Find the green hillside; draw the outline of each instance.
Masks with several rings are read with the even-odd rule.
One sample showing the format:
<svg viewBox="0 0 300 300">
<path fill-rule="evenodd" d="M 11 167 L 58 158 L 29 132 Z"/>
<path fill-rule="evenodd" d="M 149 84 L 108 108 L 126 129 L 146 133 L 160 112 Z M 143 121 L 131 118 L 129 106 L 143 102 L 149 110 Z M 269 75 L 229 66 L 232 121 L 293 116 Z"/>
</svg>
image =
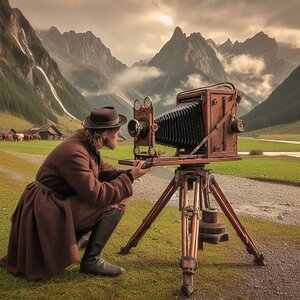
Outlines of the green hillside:
<svg viewBox="0 0 300 300">
<path fill-rule="evenodd" d="M 59 103 L 50 87 L 50 82 L 55 90 L 61 102 L 67 111 L 78 119 L 83 119 L 90 111 L 90 106 L 85 98 L 65 80 L 60 73 L 57 65 L 51 58 L 40 42 L 30 24 L 18 9 L 12 9 L 7 0 L 0 0 L 0 104 L 0 112 L 6 112 L 24 119 L 32 124 L 43 125 L 49 120 L 56 123 L 58 120 L 57 115 L 62 116 L 65 114 L 62 107 Z"/>
<path fill-rule="evenodd" d="M 249 136 L 258 138 L 269 139 L 277 139 L 295 141 L 300 141 L 300 121 L 296 121 L 288 124 L 281 124 L 256 130 L 243 133 L 241 136 Z"/>
<path fill-rule="evenodd" d="M 281 124 L 286 124 L 299 121 L 300 119 L 300 66 L 293 71 L 290 75 L 280 86 L 275 89 L 265 102 L 256 107 L 249 113 L 242 118 L 247 124 L 246 130 L 251 131 L 259 129 L 273 126 Z"/>
</svg>

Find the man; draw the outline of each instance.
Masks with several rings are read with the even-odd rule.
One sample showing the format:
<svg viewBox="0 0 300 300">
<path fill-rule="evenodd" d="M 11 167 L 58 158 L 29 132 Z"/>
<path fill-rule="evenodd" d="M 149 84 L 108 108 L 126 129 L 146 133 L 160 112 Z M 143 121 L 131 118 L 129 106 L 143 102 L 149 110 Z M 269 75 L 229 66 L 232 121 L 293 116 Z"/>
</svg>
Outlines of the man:
<svg viewBox="0 0 300 300">
<path fill-rule="evenodd" d="M 132 195 L 132 182 L 147 173 L 150 169 L 142 168 L 143 162 L 138 161 L 136 166 L 131 170 L 119 170 L 105 163 L 101 158 L 98 151 L 104 146 L 115 149 L 121 126 L 127 122 L 126 117 L 118 114 L 113 107 L 105 107 L 93 110 L 83 122 L 83 128 L 57 146 L 47 157 L 37 173 L 35 181 L 26 187 L 12 216 L 12 223 L 7 256 L 0 261 L 0 265 L 6 268 L 10 273 L 31 280 L 45 279 L 55 275 L 80 258 L 76 241 L 88 231 L 92 232 L 80 265 L 80 272 L 101 275 L 117 276 L 122 273 L 124 269 L 105 261 L 100 254 L 123 215 L 127 205 L 127 198 Z"/>
</svg>

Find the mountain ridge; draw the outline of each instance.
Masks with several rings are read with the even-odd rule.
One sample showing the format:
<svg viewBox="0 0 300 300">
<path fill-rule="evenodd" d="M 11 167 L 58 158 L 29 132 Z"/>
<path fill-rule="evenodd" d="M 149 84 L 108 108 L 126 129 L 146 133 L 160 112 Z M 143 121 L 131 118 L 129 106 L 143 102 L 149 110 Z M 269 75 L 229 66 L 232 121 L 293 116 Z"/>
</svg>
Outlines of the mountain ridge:
<svg viewBox="0 0 300 300">
<path fill-rule="evenodd" d="M 28 22 L 17 9 L 14 9 L 15 22 L 10 27 L 15 36 L 1 35 L 0 44 L 7 43 L 8 49 L 6 56 L 0 54 L 0 67 L 12 77 L 22 79 L 30 85 L 35 88 L 36 92 L 26 92 L 38 102 L 37 98 L 42 98 L 44 108 L 51 120 L 51 110 L 64 114 L 61 104 L 55 98 L 53 91 L 49 85 L 45 84 L 48 78 L 52 83 L 58 94 L 63 100 L 66 109 L 80 118 L 87 113 L 88 108 L 84 104 L 83 113 L 78 113 L 78 102 L 84 102 L 84 98 L 63 79 L 61 73 L 82 93 L 86 96 L 91 106 L 115 105 L 122 113 L 128 116 L 132 114 L 130 105 L 135 99 L 150 95 L 154 100 L 154 104 L 159 114 L 175 106 L 176 95 L 179 91 L 191 89 L 218 82 L 231 81 L 237 88 L 245 93 L 245 98 L 239 107 L 240 116 L 259 104 L 250 96 L 257 95 L 266 95 L 266 92 L 271 91 L 285 78 L 292 72 L 295 66 L 300 59 L 300 51 L 294 50 L 280 44 L 273 38 L 268 36 L 262 31 L 242 42 L 237 41 L 233 42 L 228 38 L 223 44 L 218 45 L 211 39 L 205 40 L 200 32 L 194 32 L 187 36 L 180 27 L 176 27 L 171 37 L 154 57 L 135 64 L 130 68 L 113 56 L 109 48 L 105 46 L 101 40 L 90 31 L 83 33 L 77 33 L 73 30 L 62 33 L 54 26 L 48 29 L 35 32 Z M 2 8 L 0 15 L 0 24 L 11 23 L 10 7 L 7 0 L 0 0 Z M 236 68 L 244 60 L 248 60 L 245 69 L 240 71 Z M 268 89 L 264 91 L 255 90 L 267 85 Z M 34 65 L 35 63 L 42 68 L 45 74 Z M 260 101 L 265 100 L 264 96 L 260 96 Z M 5 107 L 10 107 L 6 100 Z M 76 101 L 72 103 L 73 94 Z M 44 50 L 42 43 L 48 51 Z"/>
<path fill-rule="evenodd" d="M 75 118 L 81 118 L 86 115 L 90 107 L 86 101 L 62 76 L 59 71 L 56 63 L 51 58 L 48 53 L 43 47 L 30 24 L 19 9 L 16 8 L 12 9 L 7 0 L 0 0 L 0 6 L 1 10 L 0 17 L 0 68 L 2 76 L 0 78 L 1 95 L 0 100 L 0 107 L 1 111 L 7 111 L 22 116 L 29 121 L 39 124 L 45 124 L 48 119 L 57 122 L 54 112 L 61 115 L 66 113 Z"/>
<path fill-rule="evenodd" d="M 273 91 L 266 101 L 262 103 L 246 115 L 243 118 L 247 125 L 247 131 L 257 130 L 262 128 L 274 126 L 280 124 L 285 124 L 295 122 L 300 120 L 300 88 L 299 84 L 300 80 L 300 64 L 290 75 L 286 80 Z"/>
</svg>

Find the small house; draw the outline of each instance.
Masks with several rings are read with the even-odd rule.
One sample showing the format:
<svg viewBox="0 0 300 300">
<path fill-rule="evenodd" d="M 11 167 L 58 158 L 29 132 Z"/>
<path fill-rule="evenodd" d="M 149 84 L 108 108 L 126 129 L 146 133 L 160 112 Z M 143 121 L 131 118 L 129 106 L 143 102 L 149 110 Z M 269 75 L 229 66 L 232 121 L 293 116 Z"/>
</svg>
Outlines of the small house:
<svg viewBox="0 0 300 300">
<path fill-rule="evenodd" d="M 46 126 L 39 128 L 33 128 L 27 133 L 32 135 L 34 135 L 32 136 L 39 135 L 41 139 L 42 140 L 60 140 L 63 138 L 63 134 L 62 133 L 55 125 L 50 125 L 52 126 Z"/>
</svg>

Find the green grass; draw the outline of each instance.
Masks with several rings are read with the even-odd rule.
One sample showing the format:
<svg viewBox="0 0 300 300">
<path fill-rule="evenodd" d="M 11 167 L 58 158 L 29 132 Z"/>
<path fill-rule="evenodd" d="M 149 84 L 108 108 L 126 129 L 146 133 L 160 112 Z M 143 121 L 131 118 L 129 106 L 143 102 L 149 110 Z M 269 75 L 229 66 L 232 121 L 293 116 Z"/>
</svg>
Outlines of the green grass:
<svg viewBox="0 0 300 300">
<path fill-rule="evenodd" d="M 49 141 L 39 140 L 41 141 L 37 141 L 9 142 L 0 142 L 0 150 L 12 151 L 20 153 L 24 153 L 42 155 L 47 155 L 61 142 L 59 141 Z"/>
<path fill-rule="evenodd" d="M 8 113 L 0 112 L 0 128 L 12 128 L 18 131 L 21 131 L 29 129 L 33 127 L 33 124 L 19 117 L 14 116 Z"/>
<path fill-rule="evenodd" d="M 244 156 L 242 160 L 216 163 L 209 164 L 208 167 L 217 173 L 257 179 L 277 181 L 279 182 L 300 184 L 300 159 L 286 156 L 277 157 L 253 156 Z M 13 151 L 23 153 L 45 155 L 49 154 L 56 145 L 58 145 L 59 141 L 34 141 L 30 142 L 23 142 L 19 143 L 13 142 L 0 142 L 0 152 L 3 150 Z M 127 166 L 122 165 L 118 165 L 118 160 L 123 159 L 133 159 L 133 144 L 128 141 L 118 143 L 118 149 L 114 151 L 102 148 L 101 153 L 101 157 L 108 163 L 116 165 L 121 168 L 127 168 Z M 266 142 L 257 143 L 250 140 L 241 139 L 239 146 L 244 151 L 250 151 L 253 149 L 259 149 L 265 151 L 279 147 L 278 151 L 282 151 L 287 150 L 287 144 L 280 143 Z M 157 148 L 163 151 L 168 155 L 173 155 L 175 151 L 173 148 L 158 145 Z M 291 145 L 299 147 L 300 145 Z"/>
<path fill-rule="evenodd" d="M 42 155 L 46 155 L 50 153 L 61 141 L 31 141 L 29 142 L 0 142 L 0 150 L 4 150 L 13 151 L 21 153 L 37 154 Z M 300 151 L 300 145 L 288 144 L 276 142 L 270 142 L 251 140 L 253 139 L 247 139 L 240 137 L 238 145 L 238 151 L 249 151 L 257 149 L 267 152 L 295 152 Z M 108 149 L 102 148 L 101 153 L 102 157 L 109 159 L 113 162 L 116 162 L 120 159 L 126 159 L 124 158 L 132 159 L 134 155 L 133 154 L 133 142 L 129 141 L 125 141 L 123 142 L 119 142 L 118 146 L 117 151 L 113 151 Z M 156 148 L 162 151 L 167 155 L 175 155 L 176 149 L 167 146 L 157 145 Z"/>
<path fill-rule="evenodd" d="M 243 152 L 249 152 L 252 150 L 261 150 L 265 152 L 299 152 L 300 150 L 300 144 L 292 144 L 277 142 L 259 141 L 259 140 L 243 138 L 244 137 L 239 137 L 238 147 L 238 151 Z"/>
<path fill-rule="evenodd" d="M 181 255 L 181 242 L 180 232 L 181 216 L 177 208 L 168 207 L 161 213 L 138 245 L 130 255 L 122 256 L 117 253 L 128 241 L 154 204 L 135 198 L 131 202 L 129 209 L 104 251 L 104 257 L 113 263 L 121 265 L 128 271 L 122 276 L 115 278 L 109 278 L 86 275 L 79 273 L 79 262 L 74 263 L 62 273 L 50 280 L 37 282 L 29 282 L 23 279 L 17 278 L 0 269 L 0 299 L 127 299 L 174 299 L 180 296 L 180 287 L 182 283 L 182 276 L 179 262 Z M 198 253 L 199 267 L 196 273 L 194 283 L 199 293 L 210 298 L 218 298 L 218 291 L 220 287 L 229 290 L 231 295 L 235 293 L 235 282 L 242 282 L 247 275 L 247 266 L 252 266 L 252 257 L 247 255 L 244 259 L 245 248 L 228 222 L 222 214 L 221 219 L 226 223 L 230 236 L 230 241 L 216 245 L 205 244 L 205 250 Z M 0 157 L 0 257 L 5 256 L 7 248 L 10 228 L 10 217 L 26 184 L 33 180 L 39 165 L 16 156 L 2 151 Z M 300 226 L 284 225 L 273 222 L 265 221 L 249 217 L 241 217 L 242 222 L 255 241 L 258 246 L 272 238 L 273 243 L 281 242 L 282 240 L 293 243 L 300 240 Z M 123 155 L 127 154 L 128 148 L 124 146 Z M 237 298 L 244 295 L 236 295 Z M 241 264 L 245 266 L 241 269 Z"/>
<path fill-rule="evenodd" d="M 210 163 L 207 167 L 217 173 L 236 176 L 241 177 L 264 180 L 272 181 L 276 181 L 284 183 L 291 183 L 300 184 L 300 159 L 298 158 L 284 156 L 272 157 L 266 157 L 246 156 L 242 160 L 217 163 Z"/>
<path fill-rule="evenodd" d="M 266 139 L 279 140 L 296 141 L 300 141 L 300 134 L 260 134 L 262 135 L 258 135 L 256 138 Z"/>
</svg>

